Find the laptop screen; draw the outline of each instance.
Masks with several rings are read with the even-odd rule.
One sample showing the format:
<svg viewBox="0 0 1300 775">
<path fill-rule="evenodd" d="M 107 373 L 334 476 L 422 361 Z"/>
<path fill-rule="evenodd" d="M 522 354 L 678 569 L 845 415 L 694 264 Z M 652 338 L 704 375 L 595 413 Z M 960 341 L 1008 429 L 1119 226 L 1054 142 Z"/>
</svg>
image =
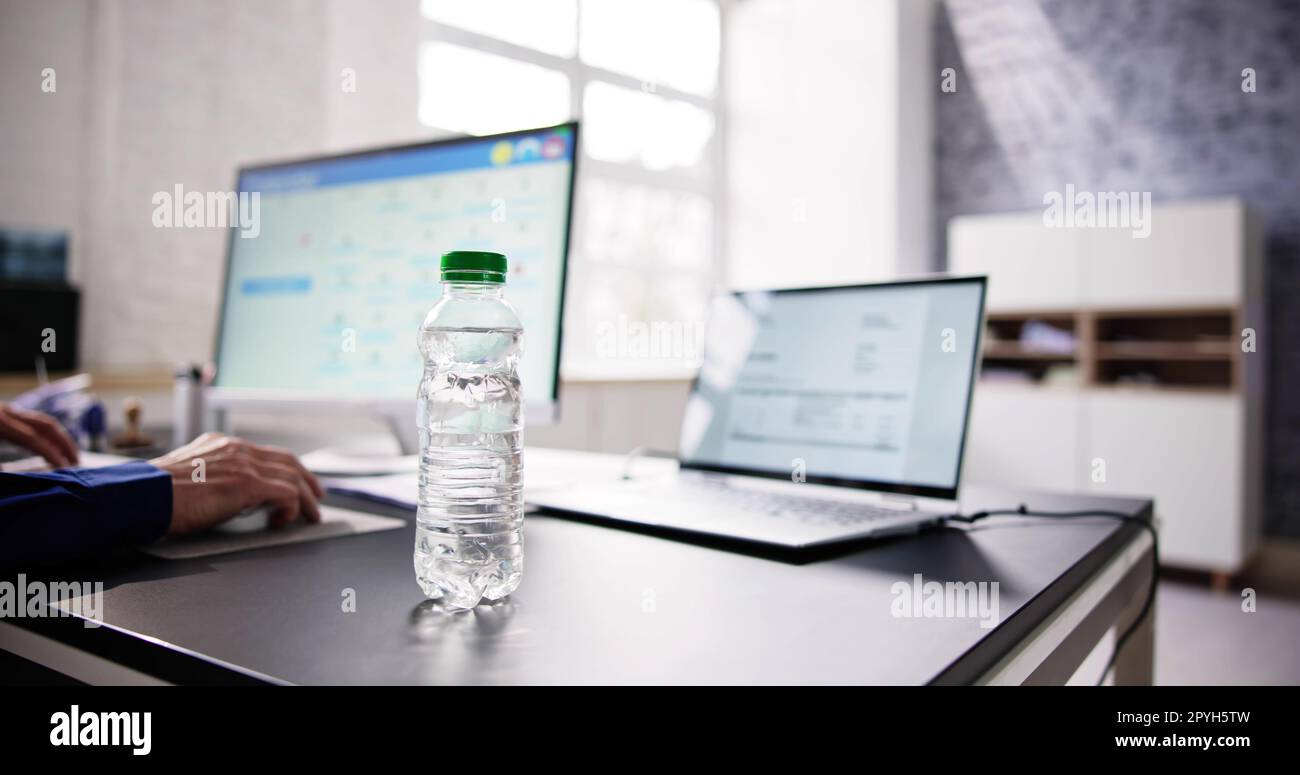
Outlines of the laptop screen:
<svg viewBox="0 0 1300 775">
<path fill-rule="evenodd" d="M 715 299 L 705 339 L 703 364 L 685 412 L 681 442 L 684 467 L 763 475 L 955 499 L 982 322 L 985 278 L 955 278 L 850 287 L 739 293 Z"/>
</svg>

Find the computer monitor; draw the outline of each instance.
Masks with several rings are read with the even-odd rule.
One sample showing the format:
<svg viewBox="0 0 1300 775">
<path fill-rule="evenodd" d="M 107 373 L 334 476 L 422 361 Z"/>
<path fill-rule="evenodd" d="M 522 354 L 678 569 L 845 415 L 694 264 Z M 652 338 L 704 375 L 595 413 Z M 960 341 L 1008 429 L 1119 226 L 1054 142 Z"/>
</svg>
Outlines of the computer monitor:
<svg viewBox="0 0 1300 775">
<path fill-rule="evenodd" d="M 686 408 L 681 439 L 682 467 L 788 479 L 795 473 L 812 482 L 948 500 L 956 498 L 974 379 L 977 373 L 986 279 L 974 277 L 917 280 L 846 287 L 734 293 L 715 299 L 706 333 L 703 363 Z"/>
<path fill-rule="evenodd" d="M 518 312 L 526 332 L 520 372 L 527 423 L 546 423 L 556 418 L 564 291 L 574 185 L 577 122 L 547 128 L 478 137 L 469 137 L 243 168 L 238 175 L 238 190 L 258 216 L 256 228 L 231 228 L 215 359 L 217 373 L 208 399 L 213 408 L 361 408 L 396 417 L 414 433 L 415 398 L 423 365 L 415 341 L 421 321 L 440 296 L 440 254 L 456 248 L 504 252 L 510 265 L 504 295 Z"/>
</svg>

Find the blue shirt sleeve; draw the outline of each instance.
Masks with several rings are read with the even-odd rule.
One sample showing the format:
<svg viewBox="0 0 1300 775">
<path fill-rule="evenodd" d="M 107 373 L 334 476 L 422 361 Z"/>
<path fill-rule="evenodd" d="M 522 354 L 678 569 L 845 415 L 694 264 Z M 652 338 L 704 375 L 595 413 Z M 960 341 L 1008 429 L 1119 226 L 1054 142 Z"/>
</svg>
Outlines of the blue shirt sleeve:
<svg viewBox="0 0 1300 775">
<path fill-rule="evenodd" d="M 66 469 L 43 474 L 0 474 L 0 568 L 20 569 L 41 564 L 58 563 L 92 556 L 110 549 L 149 544 L 163 536 L 170 524 L 172 509 L 172 485 L 169 473 L 141 461 L 93 469 Z"/>
</svg>

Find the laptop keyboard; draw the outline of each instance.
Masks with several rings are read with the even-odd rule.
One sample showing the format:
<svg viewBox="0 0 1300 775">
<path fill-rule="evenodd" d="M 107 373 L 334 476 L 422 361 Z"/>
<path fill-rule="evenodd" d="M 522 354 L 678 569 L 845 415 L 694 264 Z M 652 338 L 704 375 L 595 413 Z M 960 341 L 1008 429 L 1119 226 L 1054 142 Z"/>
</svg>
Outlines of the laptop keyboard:
<svg viewBox="0 0 1300 775">
<path fill-rule="evenodd" d="M 864 526 L 878 520 L 902 517 L 914 512 L 824 498 L 749 490 L 730 486 L 723 479 L 708 477 L 684 477 L 679 480 L 682 488 L 688 490 L 691 497 L 725 506 L 763 514 L 774 517 L 796 520 L 805 524 L 847 527 Z"/>
</svg>

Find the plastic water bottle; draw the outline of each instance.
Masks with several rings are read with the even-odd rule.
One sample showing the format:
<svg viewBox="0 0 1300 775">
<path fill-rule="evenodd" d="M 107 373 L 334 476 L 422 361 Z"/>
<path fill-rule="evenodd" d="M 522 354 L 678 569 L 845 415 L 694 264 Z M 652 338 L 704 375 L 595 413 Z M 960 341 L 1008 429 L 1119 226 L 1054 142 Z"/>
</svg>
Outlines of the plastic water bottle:
<svg viewBox="0 0 1300 775">
<path fill-rule="evenodd" d="M 496 252 L 454 251 L 441 256 L 441 273 L 444 289 L 442 297 L 426 316 L 418 338 L 425 365 L 418 396 L 420 452 L 418 507 L 414 559 L 417 582 L 426 595 L 454 608 L 472 608 L 484 599 L 497 600 L 511 593 L 519 586 L 523 569 L 523 477 L 522 454 L 523 406 L 518 371 L 523 331 L 518 315 L 502 296 L 507 264 L 506 257 Z"/>
</svg>

